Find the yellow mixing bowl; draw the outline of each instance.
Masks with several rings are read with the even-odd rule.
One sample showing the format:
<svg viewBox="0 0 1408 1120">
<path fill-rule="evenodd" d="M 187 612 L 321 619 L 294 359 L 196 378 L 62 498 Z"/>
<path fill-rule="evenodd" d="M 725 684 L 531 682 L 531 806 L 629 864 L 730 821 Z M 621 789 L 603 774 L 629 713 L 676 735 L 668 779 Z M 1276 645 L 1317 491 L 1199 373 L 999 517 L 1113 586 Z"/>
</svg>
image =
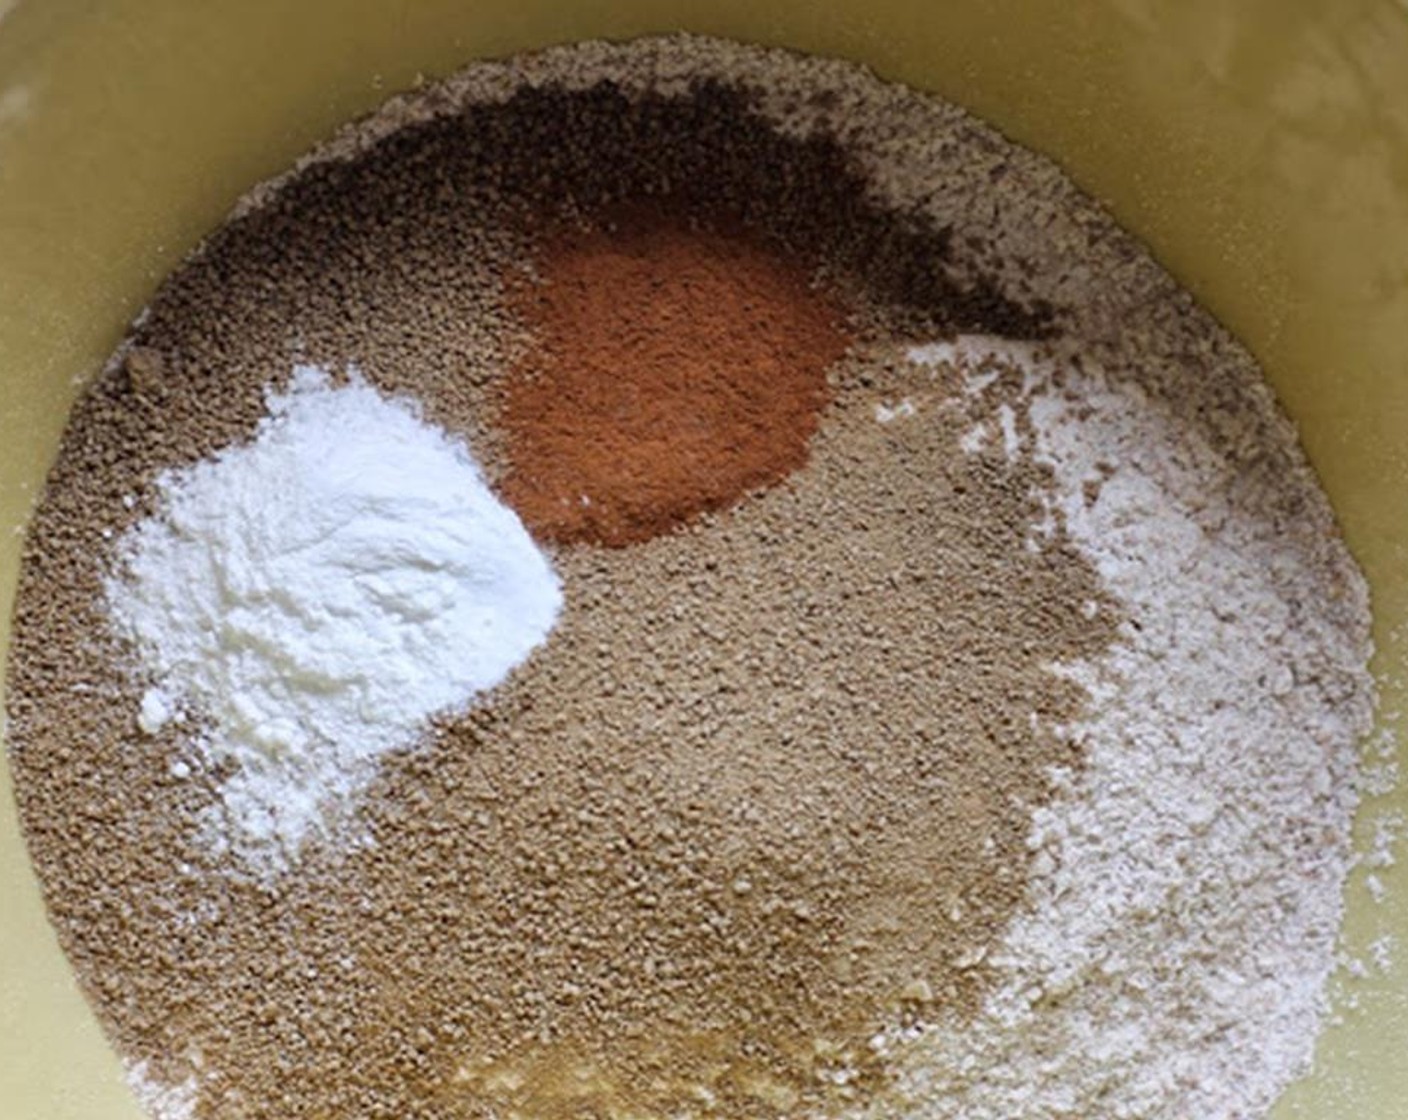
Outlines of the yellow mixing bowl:
<svg viewBox="0 0 1408 1120">
<path fill-rule="evenodd" d="M 1056 159 L 1102 200 L 1259 355 L 1294 419 L 1374 588 L 1385 733 L 1401 732 L 1408 628 L 1408 63 L 1408 8 L 1399 0 L 820 0 L 558 0 L 419 0 L 248 0 L 218 5 L 176 0 L 0 0 L 0 529 L 0 614 L 9 618 L 23 523 L 56 446 L 69 404 L 161 278 L 249 185 L 279 170 L 333 127 L 414 82 L 451 71 L 469 59 L 584 37 L 619 37 L 681 28 L 859 59 L 888 77 L 943 93 Z M 57 948 L 22 846 L 5 774 L 0 771 L 0 1113 L 9 1120 L 134 1120 L 139 1114 Z M 1343 971 L 1333 991 L 1339 1021 L 1322 1037 L 1317 1072 L 1287 1094 L 1277 1118 L 1395 1120 L 1408 1112 L 1408 877 L 1390 867 L 1373 870 L 1386 894 L 1376 903 L 1361 871 L 1350 885 L 1346 957 L 1369 961 L 1376 940 L 1397 937 L 1390 966 L 1357 979 Z M 1365 803 L 1361 838 L 1408 799 L 1403 789 Z"/>
</svg>

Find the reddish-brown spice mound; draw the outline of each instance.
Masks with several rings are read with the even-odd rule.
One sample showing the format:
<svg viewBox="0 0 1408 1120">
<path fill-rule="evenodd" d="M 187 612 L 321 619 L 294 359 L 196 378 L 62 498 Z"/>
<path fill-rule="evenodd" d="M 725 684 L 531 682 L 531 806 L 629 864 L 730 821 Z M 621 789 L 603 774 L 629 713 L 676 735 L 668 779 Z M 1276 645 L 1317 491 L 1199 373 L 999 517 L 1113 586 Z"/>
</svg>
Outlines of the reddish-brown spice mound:
<svg viewBox="0 0 1408 1120">
<path fill-rule="evenodd" d="M 812 287 L 802 265 L 746 233 L 698 229 L 658 212 L 634 212 L 618 217 L 610 229 L 549 239 L 538 260 L 539 280 L 517 293 L 515 309 L 533 333 L 535 344 L 506 382 L 502 416 L 509 469 L 502 488 L 504 496 L 539 539 L 621 546 L 655 537 L 708 510 L 726 507 L 750 490 L 772 484 L 802 465 L 828 395 L 826 371 L 849 344 L 836 305 Z"/>
</svg>

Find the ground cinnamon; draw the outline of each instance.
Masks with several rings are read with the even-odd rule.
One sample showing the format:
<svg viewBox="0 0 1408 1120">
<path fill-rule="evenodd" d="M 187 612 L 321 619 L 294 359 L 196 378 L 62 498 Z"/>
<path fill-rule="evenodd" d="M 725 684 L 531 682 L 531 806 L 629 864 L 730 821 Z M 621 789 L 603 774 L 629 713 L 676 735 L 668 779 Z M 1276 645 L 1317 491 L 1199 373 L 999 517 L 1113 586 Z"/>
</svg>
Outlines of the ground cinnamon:
<svg viewBox="0 0 1408 1120">
<path fill-rule="evenodd" d="M 538 262 L 539 279 L 518 291 L 515 308 L 537 340 L 505 384 L 502 418 L 509 466 L 503 493 L 537 536 L 560 543 L 583 541 L 619 547 L 659 535 L 706 511 L 727 507 L 748 491 L 772 484 L 802 465 L 828 395 L 826 371 L 849 344 L 838 305 L 812 287 L 804 267 L 752 235 L 694 227 L 662 210 L 636 208 L 599 229 L 548 239 Z"/>
</svg>

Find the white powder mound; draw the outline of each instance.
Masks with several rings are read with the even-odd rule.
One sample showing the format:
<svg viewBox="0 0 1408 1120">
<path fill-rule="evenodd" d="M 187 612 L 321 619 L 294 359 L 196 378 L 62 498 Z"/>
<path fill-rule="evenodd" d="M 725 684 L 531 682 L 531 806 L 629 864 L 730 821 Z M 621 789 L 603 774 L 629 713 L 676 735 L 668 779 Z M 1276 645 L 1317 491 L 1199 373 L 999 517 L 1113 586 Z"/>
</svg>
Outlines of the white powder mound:
<svg viewBox="0 0 1408 1120">
<path fill-rule="evenodd" d="M 221 788 L 222 805 L 207 829 L 209 841 L 241 855 L 257 874 L 289 868 L 308 835 L 328 830 L 374 773 L 377 755 L 412 743 L 432 714 L 463 707 L 505 678 L 550 632 L 561 605 L 560 581 L 515 514 L 493 496 L 465 445 L 422 420 L 412 403 L 386 399 L 359 378 L 337 388 L 315 367 L 299 367 L 286 394 L 272 394 L 255 440 L 158 479 L 162 509 L 134 527 L 120 545 L 123 567 L 106 585 L 112 617 L 156 682 L 133 715 L 148 734 L 188 712 L 209 729 L 198 745 L 206 765 L 235 764 Z"/>
<path fill-rule="evenodd" d="M 154 1120 L 195 1120 L 199 1098 L 200 1086 L 194 1074 L 179 1084 L 165 1085 L 153 1079 L 147 1061 L 126 1063 L 125 1071 L 127 1084 L 145 1113 Z"/>
<path fill-rule="evenodd" d="M 1029 841 L 1034 857 L 1028 903 L 990 960 L 999 982 L 976 1021 L 889 1032 L 874 1042 L 899 1068 L 903 1115 L 984 1120 L 1107 1118 L 1230 1120 L 1262 1116 L 1290 1081 L 1307 1071 L 1323 1012 L 1349 867 L 1358 739 L 1370 722 L 1372 690 L 1365 674 L 1367 632 L 1366 590 L 1338 540 L 1324 530 L 1329 509 L 1311 506 L 1293 523 L 1263 513 L 1281 486 L 1311 487 L 1307 479 L 1236 462 L 1170 405 L 1094 364 L 1035 355 L 1033 348 L 965 338 L 958 345 L 920 348 L 912 360 L 953 366 L 971 397 L 988 391 L 1002 368 L 1022 374 L 1011 438 L 1055 472 L 1050 502 L 1128 616 L 1112 649 L 1095 662 L 1056 667 L 1090 689 L 1088 717 L 1065 731 L 1084 746 L 1086 766 L 1058 776 L 1058 796 L 1035 814 Z M 892 1100 L 871 1115 L 894 1115 Z"/>
</svg>

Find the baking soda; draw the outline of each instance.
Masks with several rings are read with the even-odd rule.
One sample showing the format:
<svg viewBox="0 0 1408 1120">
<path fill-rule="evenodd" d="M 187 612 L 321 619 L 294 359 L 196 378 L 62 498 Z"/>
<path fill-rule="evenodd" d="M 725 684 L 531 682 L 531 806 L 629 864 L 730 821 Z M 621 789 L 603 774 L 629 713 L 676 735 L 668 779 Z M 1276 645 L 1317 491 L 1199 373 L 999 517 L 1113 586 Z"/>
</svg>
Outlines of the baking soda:
<svg viewBox="0 0 1408 1120">
<path fill-rule="evenodd" d="M 343 807 L 369 779 L 377 754 L 412 744 L 430 715 L 462 708 L 499 683 L 548 636 L 562 602 L 558 579 L 514 513 L 493 496 L 465 445 L 423 421 L 409 402 L 387 399 L 357 377 L 336 388 L 324 372 L 308 366 L 296 368 L 289 390 L 268 395 L 269 415 L 251 442 L 159 478 L 160 512 L 134 526 L 119 545 L 124 569 L 106 585 L 112 614 L 153 680 L 133 718 L 150 735 L 174 718 L 197 722 L 198 755 L 205 765 L 234 764 L 222 787 L 222 819 L 209 832 L 213 843 L 226 842 L 258 872 L 287 868 L 308 834 L 323 831 L 328 809 Z"/>
</svg>

